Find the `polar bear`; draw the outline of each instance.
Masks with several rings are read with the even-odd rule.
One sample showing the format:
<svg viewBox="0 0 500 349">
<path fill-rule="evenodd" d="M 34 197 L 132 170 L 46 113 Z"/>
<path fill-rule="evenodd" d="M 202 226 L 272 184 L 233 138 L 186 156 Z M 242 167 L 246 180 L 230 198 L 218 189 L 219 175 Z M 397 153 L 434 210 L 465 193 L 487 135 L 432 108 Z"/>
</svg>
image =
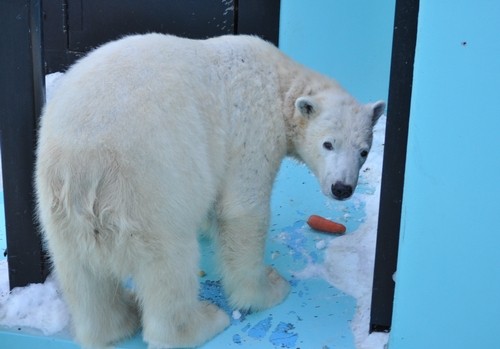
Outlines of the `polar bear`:
<svg viewBox="0 0 500 349">
<path fill-rule="evenodd" d="M 215 240 L 223 285 L 232 306 L 238 309 L 262 310 L 280 303 L 289 292 L 289 283 L 272 268 L 264 265 L 264 246 L 269 222 L 271 189 L 282 159 L 288 155 L 304 162 L 318 178 L 323 192 L 333 198 L 343 200 L 351 195 L 356 185 L 359 171 L 371 147 L 373 126 L 386 107 L 383 102 L 361 105 L 334 81 L 294 62 L 269 43 L 252 36 L 226 36 L 204 40 L 194 40 L 159 34 L 129 36 L 104 45 L 90 53 L 68 70 L 45 108 L 40 122 L 35 179 L 38 215 L 54 268 L 72 316 L 76 340 L 84 347 L 102 348 L 132 334 L 142 325 L 144 339 L 151 348 L 189 347 L 201 345 L 229 325 L 228 315 L 214 305 L 199 300 L 198 264 L 200 259 L 197 232 L 210 218 L 216 226 Z M 133 293 L 121 286 L 125 277 L 133 278 Z"/>
</svg>

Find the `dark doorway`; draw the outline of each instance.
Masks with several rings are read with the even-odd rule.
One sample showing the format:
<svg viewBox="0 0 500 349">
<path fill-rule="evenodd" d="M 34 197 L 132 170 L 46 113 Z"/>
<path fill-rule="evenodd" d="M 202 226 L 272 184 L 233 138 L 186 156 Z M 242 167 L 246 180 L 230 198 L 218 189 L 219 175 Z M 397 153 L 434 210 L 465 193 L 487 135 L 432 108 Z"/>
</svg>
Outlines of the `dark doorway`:
<svg viewBox="0 0 500 349">
<path fill-rule="evenodd" d="M 86 0 L 57 0 L 43 2 L 44 51 L 47 73 L 63 70 L 88 51 L 104 43 L 128 34 L 157 32 L 197 39 L 201 39 L 228 34 L 254 34 L 274 43 L 278 44 L 280 4 L 279 0 L 266 1 L 262 0 L 150 0 L 136 1 L 132 0 L 114 1 Z"/>
</svg>

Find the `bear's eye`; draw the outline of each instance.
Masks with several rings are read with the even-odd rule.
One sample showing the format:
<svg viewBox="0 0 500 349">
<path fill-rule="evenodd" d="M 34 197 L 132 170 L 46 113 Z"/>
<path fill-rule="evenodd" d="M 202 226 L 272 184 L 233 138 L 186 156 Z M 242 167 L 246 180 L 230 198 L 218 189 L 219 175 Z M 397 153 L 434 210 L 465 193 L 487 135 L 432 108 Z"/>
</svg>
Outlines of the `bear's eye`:
<svg viewBox="0 0 500 349">
<path fill-rule="evenodd" d="M 366 158 L 368 155 L 368 151 L 366 150 L 362 150 L 360 153 L 360 155 L 362 158 Z"/>
<path fill-rule="evenodd" d="M 324 141 L 323 146 L 325 149 L 330 151 L 333 150 L 333 146 L 331 142 L 325 142 Z"/>
</svg>

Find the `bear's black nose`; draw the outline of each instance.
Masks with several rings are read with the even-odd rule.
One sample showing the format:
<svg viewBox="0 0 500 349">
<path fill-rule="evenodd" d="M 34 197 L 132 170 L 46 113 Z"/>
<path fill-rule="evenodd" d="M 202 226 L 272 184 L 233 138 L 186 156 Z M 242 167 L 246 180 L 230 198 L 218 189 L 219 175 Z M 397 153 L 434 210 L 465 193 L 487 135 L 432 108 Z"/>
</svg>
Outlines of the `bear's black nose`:
<svg viewBox="0 0 500 349">
<path fill-rule="evenodd" d="M 336 183 L 332 185 L 332 193 L 335 198 L 339 200 L 343 200 L 348 198 L 352 195 L 353 191 L 353 190 L 352 186 L 348 185 L 344 185 L 346 184 L 340 182 L 336 182 Z"/>
</svg>

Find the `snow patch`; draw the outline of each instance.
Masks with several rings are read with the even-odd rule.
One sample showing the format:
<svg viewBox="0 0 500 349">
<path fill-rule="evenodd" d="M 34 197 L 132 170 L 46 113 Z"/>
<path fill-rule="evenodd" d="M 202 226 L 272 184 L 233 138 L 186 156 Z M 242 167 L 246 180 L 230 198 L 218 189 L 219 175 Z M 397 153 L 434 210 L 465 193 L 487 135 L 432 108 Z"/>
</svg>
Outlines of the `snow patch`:
<svg viewBox="0 0 500 349">
<path fill-rule="evenodd" d="M 16 288 L 9 292 L 9 287 L 8 278 L 4 277 L 8 274 L 7 260 L 0 260 L 0 295 L 0 325 L 11 328 L 20 327 L 26 327 L 40 330 L 45 335 L 51 335 L 60 332 L 66 327 L 69 322 L 70 316 L 66 305 L 61 296 L 57 283 L 53 277 L 49 277 L 44 284 L 32 284 L 23 288 Z"/>
</svg>

